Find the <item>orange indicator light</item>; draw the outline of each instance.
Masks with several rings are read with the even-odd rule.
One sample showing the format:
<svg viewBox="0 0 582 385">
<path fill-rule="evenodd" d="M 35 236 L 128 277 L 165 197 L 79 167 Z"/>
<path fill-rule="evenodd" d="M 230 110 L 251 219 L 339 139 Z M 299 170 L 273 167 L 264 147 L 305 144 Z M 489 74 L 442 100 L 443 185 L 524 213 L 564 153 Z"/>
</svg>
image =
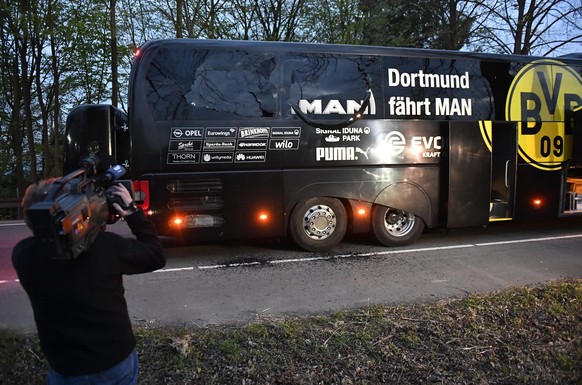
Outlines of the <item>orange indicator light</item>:
<svg viewBox="0 0 582 385">
<path fill-rule="evenodd" d="M 171 223 L 173 226 L 180 227 L 183 223 L 183 218 L 179 217 L 174 217 L 173 219 L 172 217 Z"/>
<path fill-rule="evenodd" d="M 364 208 L 360 208 L 357 210 L 357 214 L 360 216 L 365 216 L 367 212 L 366 211 Z"/>
<path fill-rule="evenodd" d="M 258 216 L 258 218 L 260 222 L 264 222 L 268 221 L 269 217 L 268 213 L 264 212 L 260 212 Z"/>
<path fill-rule="evenodd" d="M 541 199 L 537 198 L 535 198 L 535 200 L 534 198 L 532 202 L 534 206 L 535 207 L 541 207 L 541 206 L 543 202 Z"/>
</svg>

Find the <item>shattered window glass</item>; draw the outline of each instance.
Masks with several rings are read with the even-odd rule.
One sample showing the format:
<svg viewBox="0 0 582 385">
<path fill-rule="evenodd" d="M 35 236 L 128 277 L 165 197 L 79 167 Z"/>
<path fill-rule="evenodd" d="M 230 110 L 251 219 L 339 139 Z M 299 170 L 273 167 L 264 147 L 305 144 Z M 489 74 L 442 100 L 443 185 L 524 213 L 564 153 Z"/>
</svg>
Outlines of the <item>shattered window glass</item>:
<svg viewBox="0 0 582 385">
<path fill-rule="evenodd" d="M 273 54 L 256 52 L 252 53 L 239 50 L 233 51 L 195 50 L 173 49 L 169 47 L 160 49 L 152 60 L 147 73 L 147 99 L 155 120 L 232 119 L 264 117 L 272 117 L 277 115 L 277 90 L 273 81 L 276 62 Z"/>
<path fill-rule="evenodd" d="M 324 118 L 332 119 L 336 116 L 353 114 L 353 108 L 344 104 L 349 100 L 360 102 L 366 97 L 366 91 L 373 88 L 372 78 L 381 79 L 381 61 L 373 57 L 359 56 L 350 57 L 341 55 L 323 54 L 314 55 L 310 54 L 289 54 L 282 58 L 284 69 L 283 79 L 287 101 L 285 105 L 308 106 L 309 112 L 328 115 Z M 284 112 L 291 115 L 290 108 Z"/>
</svg>

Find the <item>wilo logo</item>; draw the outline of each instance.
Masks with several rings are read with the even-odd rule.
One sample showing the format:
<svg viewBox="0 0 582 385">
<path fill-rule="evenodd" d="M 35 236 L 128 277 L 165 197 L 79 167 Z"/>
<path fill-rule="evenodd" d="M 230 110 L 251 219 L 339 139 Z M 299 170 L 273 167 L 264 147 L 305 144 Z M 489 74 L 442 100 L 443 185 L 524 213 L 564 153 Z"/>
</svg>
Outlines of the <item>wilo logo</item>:
<svg viewBox="0 0 582 385">
<path fill-rule="evenodd" d="M 305 99 L 301 99 L 298 104 L 299 108 L 304 114 L 327 115 L 333 114 L 342 115 L 354 115 L 361 107 L 364 101 L 348 100 L 343 101 L 335 99 L 331 99 L 326 103 L 321 99 L 315 99 L 311 101 Z M 369 104 L 363 114 L 370 115 L 376 114 L 376 106 L 374 96 L 370 89 L 370 95 Z M 295 114 L 292 108 L 291 113 Z"/>
</svg>

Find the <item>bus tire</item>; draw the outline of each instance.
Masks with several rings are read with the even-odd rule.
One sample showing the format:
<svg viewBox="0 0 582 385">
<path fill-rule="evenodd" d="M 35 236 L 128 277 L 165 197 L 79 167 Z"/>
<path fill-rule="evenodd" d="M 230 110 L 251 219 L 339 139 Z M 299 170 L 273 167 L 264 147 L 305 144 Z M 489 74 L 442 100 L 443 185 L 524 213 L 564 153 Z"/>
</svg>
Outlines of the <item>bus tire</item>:
<svg viewBox="0 0 582 385">
<path fill-rule="evenodd" d="M 372 227 L 376 239 L 385 246 L 403 246 L 413 243 L 422 233 L 425 226 L 423 220 L 411 213 L 385 206 L 380 205 L 376 205 L 373 210 Z"/>
<path fill-rule="evenodd" d="M 338 199 L 325 197 L 314 197 L 299 202 L 293 210 L 290 220 L 290 229 L 291 235 L 296 244 L 302 248 L 309 251 L 320 251 L 332 248 L 339 244 L 345 235 L 347 228 L 347 214 L 344 206 Z"/>
</svg>

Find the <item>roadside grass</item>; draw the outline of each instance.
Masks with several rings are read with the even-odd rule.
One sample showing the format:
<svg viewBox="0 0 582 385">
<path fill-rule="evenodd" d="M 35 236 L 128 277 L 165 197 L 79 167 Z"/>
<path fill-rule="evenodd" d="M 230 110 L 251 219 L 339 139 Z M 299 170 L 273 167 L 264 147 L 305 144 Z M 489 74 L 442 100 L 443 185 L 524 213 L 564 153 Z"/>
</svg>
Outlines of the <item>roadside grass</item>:
<svg viewBox="0 0 582 385">
<path fill-rule="evenodd" d="M 521 287 L 480 295 L 469 295 L 461 299 L 445 300 L 432 303 L 397 306 L 373 306 L 321 316 L 260 319 L 252 323 L 202 327 L 192 326 L 171 326 L 155 328 L 135 327 L 140 359 L 140 384 L 477 384 L 582 384 L 582 279 L 567 279 L 535 286 Z M 0 384 L 44 384 L 47 366 L 35 334 L 22 334 L 0 330 Z"/>
</svg>

